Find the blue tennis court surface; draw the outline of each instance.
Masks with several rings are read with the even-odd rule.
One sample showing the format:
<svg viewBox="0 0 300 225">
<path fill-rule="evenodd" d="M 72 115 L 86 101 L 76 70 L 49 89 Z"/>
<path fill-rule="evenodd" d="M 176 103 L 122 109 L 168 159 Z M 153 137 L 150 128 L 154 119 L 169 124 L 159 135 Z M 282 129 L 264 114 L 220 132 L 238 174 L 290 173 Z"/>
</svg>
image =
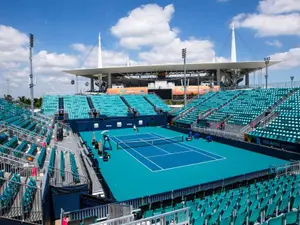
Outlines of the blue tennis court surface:
<svg viewBox="0 0 300 225">
<path fill-rule="evenodd" d="M 156 145 L 151 145 L 151 140 L 164 140 L 165 137 L 159 135 L 154 133 L 146 133 L 144 134 L 139 134 L 116 136 L 111 136 L 110 139 L 116 143 L 120 143 L 124 146 L 124 150 L 138 161 L 144 166 L 153 172 L 172 169 L 205 163 L 209 163 L 218 160 L 222 160 L 227 158 L 206 151 L 196 147 L 190 146 L 180 142 L 174 143 L 166 141 L 167 142 L 162 144 Z M 146 146 L 136 147 L 131 147 L 131 143 L 135 142 L 145 144 L 145 143 L 150 145 Z"/>
<path fill-rule="evenodd" d="M 170 138 L 185 135 L 175 131 L 158 127 L 142 127 L 137 135 L 132 128 L 111 130 L 110 129 L 109 133 L 113 150 L 109 151 L 111 158 L 106 163 L 98 156 L 98 152 L 91 144 L 93 132 L 80 132 L 82 138 L 92 150 L 95 161 L 97 161 L 101 172 L 114 197 L 118 201 L 122 201 L 139 198 L 189 187 L 208 183 L 218 181 L 229 178 L 268 169 L 272 166 L 286 164 L 287 161 L 249 151 L 239 148 L 215 142 L 208 142 L 203 139 L 155 145 L 154 146 L 148 145 L 140 147 L 132 147 L 136 145 L 120 145 L 125 149 L 117 149 L 118 143 L 123 142 L 127 143 L 136 140 L 142 143 L 161 138 Z M 94 133 L 98 142 L 102 136 L 100 130 Z"/>
</svg>

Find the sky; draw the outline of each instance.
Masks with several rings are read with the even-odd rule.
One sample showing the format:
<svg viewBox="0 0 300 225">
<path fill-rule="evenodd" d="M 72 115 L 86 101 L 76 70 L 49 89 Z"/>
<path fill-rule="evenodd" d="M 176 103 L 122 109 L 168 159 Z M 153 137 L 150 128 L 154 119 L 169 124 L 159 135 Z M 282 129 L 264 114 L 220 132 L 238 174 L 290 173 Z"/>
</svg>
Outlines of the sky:
<svg viewBox="0 0 300 225">
<path fill-rule="evenodd" d="M 29 65 L 28 34 L 33 33 L 35 37 L 35 43 L 33 55 L 33 71 L 35 78 L 35 96 L 39 97 L 48 92 L 75 92 L 75 86 L 70 84 L 74 76 L 61 72 L 68 69 L 97 67 L 97 46 L 98 33 L 101 32 L 103 66 L 125 66 L 130 58 L 130 65 L 142 65 L 172 63 L 182 63 L 181 48 L 187 48 L 187 63 L 206 62 L 212 62 L 214 53 L 218 63 L 230 60 L 230 51 L 231 45 L 230 28 L 233 21 L 236 28 L 237 60 L 242 61 L 262 60 L 269 55 L 272 60 L 279 60 L 283 62 L 270 68 L 269 77 L 269 83 L 282 82 L 289 82 L 291 76 L 295 76 L 295 81 L 300 81 L 300 0 L 175 0 L 171 1 L 163 0 L 156 1 L 134 0 L 88 0 L 84 1 L 74 0 L 58 0 L 46 1 L 32 0 L 28 1 L 16 0 L 2 0 L 0 10 L 0 83 L 1 87 L 0 94 L 5 94 L 9 91 L 14 97 L 25 95 L 29 97 Z M 251 75 L 250 83 L 260 84 L 264 82 L 262 76 L 266 72 L 262 71 Z M 80 78 L 79 87 L 83 91 L 86 79 Z"/>
</svg>

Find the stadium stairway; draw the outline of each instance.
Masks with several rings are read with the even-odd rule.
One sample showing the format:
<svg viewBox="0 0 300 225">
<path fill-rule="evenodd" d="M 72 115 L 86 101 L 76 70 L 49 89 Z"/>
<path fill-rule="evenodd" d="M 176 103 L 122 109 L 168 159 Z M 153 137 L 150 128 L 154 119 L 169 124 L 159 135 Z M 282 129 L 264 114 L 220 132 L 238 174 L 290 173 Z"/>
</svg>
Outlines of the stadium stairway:
<svg viewBox="0 0 300 225">
<path fill-rule="evenodd" d="M 125 96 L 120 96 L 121 99 L 125 104 L 128 108 L 130 113 L 134 113 L 131 106 L 130 105 L 124 97 Z M 138 115 L 138 112 L 137 113 Z"/>
<path fill-rule="evenodd" d="M 252 128 L 253 127 L 260 128 L 258 127 L 262 128 L 265 127 L 279 116 L 280 114 L 275 112 L 278 107 L 283 103 L 297 91 L 297 89 L 292 89 L 288 94 L 287 96 L 284 96 L 281 98 L 267 109 L 261 114 L 259 115 L 247 125 L 243 127 L 238 132 L 247 133 L 252 130 Z M 252 127 L 250 125 L 251 123 L 252 125 Z"/>
<path fill-rule="evenodd" d="M 87 101 L 89 106 L 91 110 L 95 110 L 95 108 L 90 96 L 85 97 L 87 98 Z"/>
<path fill-rule="evenodd" d="M 244 91 L 230 91 L 228 92 L 219 92 L 212 96 L 208 96 L 208 99 L 195 106 L 193 110 L 192 110 L 187 114 L 179 119 L 175 121 L 177 126 L 182 126 L 186 128 L 190 128 L 195 126 L 197 125 L 198 117 L 203 118 L 203 113 L 207 117 L 211 115 L 211 114 L 225 106 L 240 96 L 243 92 Z M 207 95 L 210 94 L 209 92 Z M 186 123 L 188 122 L 189 124 Z"/>
<path fill-rule="evenodd" d="M 59 105 L 59 110 L 63 110 L 64 108 L 64 101 L 63 97 L 59 97 L 58 101 Z"/>
<path fill-rule="evenodd" d="M 170 112 L 171 110 L 171 109 L 159 96 L 154 93 L 152 94 L 143 95 L 147 102 L 148 102 L 152 105 L 157 113 L 166 112 Z"/>
<path fill-rule="evenodd" d="M 181 119 L 189 113 L 195 110 L 197 106 L 202 105 L 200 104 L 205 104 L 208 100 L 218 94 L 216 93 L 218 92 L 211 94 L 211 91 L 209 95 L 209 93 L 206 94 L 201 96 L 197 96 L 190 100 L 185 109 L 184 107 L 175 113 L 178 114 L 171 120 L 174 122 Z M 210 96 L 207 96 L 208 95 Z"/>
</svg>

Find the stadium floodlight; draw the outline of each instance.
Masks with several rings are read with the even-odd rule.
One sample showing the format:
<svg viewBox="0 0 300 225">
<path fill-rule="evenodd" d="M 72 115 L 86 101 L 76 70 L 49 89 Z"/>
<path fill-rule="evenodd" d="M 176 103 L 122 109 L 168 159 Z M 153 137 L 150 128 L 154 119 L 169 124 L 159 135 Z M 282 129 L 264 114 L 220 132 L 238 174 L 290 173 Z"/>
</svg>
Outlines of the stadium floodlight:
<svg viewBox="0 0 300 225">
<path fill-rule="evenodd" d="M 34 89 L 33 78 L 33 74 L 32 57 L 32 51 L 34 44 L 34 35 L 30 33 L 29 36 L 29 51 L 30 67 L 30 74 L 29 76 L 30 80 L 29 89 L 30 87 L 31 101 L 31 106 L 32 116 L 34 116 L 34 91 L 33 87 Z"/>
<path fill-rule="evenodd" d="M 186 88 L 186 52 L 187 54 L 186 48 L 183 48 L 182 51 L 182 57 L 184 61 L 184 107 L 186 107 L 187 103 Z"/>
<path fill-rule="evenodd" d="M 290 76 L 291 82 L 291 88 L 293 88 L 293 84 L 294 76 Z"/>
<path fill-rule="evenodd" d="M 264 59 L 266 67 L 266 72 L 265 76 L 266 84 L 267 85 L 265 85 L 267 90 L 268 86 L 268 66 L 270 61 L 270 57 L 268 57 L 264 58 Z"/>
</svg>

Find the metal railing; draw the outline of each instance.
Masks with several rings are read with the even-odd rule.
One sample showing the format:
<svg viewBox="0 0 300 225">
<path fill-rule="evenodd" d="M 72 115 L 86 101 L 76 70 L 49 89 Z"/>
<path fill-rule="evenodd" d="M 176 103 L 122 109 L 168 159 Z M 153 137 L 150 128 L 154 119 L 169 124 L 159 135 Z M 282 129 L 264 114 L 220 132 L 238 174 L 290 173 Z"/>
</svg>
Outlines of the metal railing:
<svg viewBox="0 0 300 225">
<path fill-rule="evenodd" d="M 270 83 L 268 84 L 268 88 L 293 88 L 300 87 L 300 81 L 296 81 L 290 82 L 292 81 L 286 81 L 288 82 L 284 82 Z M 231 87 L 221 87 L 221 90 L 224 91 L 229 90 L 246 89 L 263 89 L 265 88 L 265 84 L 251 84 L 249 85 L 242 85 Z"/>
<path fill-rule="evenodd" d="M 8 153 L 6 153 L 0 152 L 0 157 L 3 153 L 6 157 L 8 156 L 9 158 L 13 158 L 15 160 L 19 160 L 17 161 L 23 160 L 27 162 L 28 163 L 33 163 L 31 162 L 35 161 L 35 156 L 27 153 L 25 152 L 20 151 L 3 145 L 1 144 L 0 143 L 0 148 L 2 149 L 6 149 Z M 15 153 L 19 155 L 19 157 L 15 156 Z M 30 158 L 32 159 L 30 160 L 26 160 L 26 159 Z"/>
<path fill-rule="evenodd" d="M 13 125 L 5 125 L 5 128 L 10 132 L 11 132 L 19 138 L 26 140 L 27 140 L 36 144 L 39 146 L 41 146 L 45 139 L 45 137 L 33 132 Z"/>
<path fill-rule="evenodd" d="M 64 175 L 64 177 L 61 176 L 62 170 L 57 168 L 53 168 L 52 176 L 50 178 L 50 184 L 54 186 L 66 186 L 77 185 L 88 184 L 89 187 L 90 183 L 89 180 L 87 176 L 80 175 L 76 175 L 72 172 L 64 170 L 63 169 Z M 75 177 L 79 179 L 78 180 L 76 179 L 75 178 Z"/>
<path fill-rule="evenodd" d="M 127 224 L 134 221 L 134 215 L 132 214 L 130 215 L 129 215 L 117 218 L 106 220 L 92 224 L 95 225 L 120 225 Z"/>
<path fill-rule="evenodd" d="M 134 225 L 151 224 L 170 225 L 170 224 L 185 225 L 189 225 L 190 223 L 189 208 L 182 208 L 184 209 L 180 209 L 169 212 L 154 216 L 126 223 L 126 225 Z M 101 225 L 105 223 L 103 223 L 97 223 L 94 225 Z"/>
<path fill-rule="evenodd" d="M 87 217 L 95 217 L 100 220 L 107 219 L 109 215 L 109 204 L 105 205 L 103 205 L 89 208 L 77 210 L 70 212 L 64 212 L 62 209 L 61 214 L 61 218 L 68 218 L 69 221 L 76 220 L 82 220 Z"/>
<path fill-rule="evenodd" d="M 9 183 L 15 184 L 13 185 L 17 187 L 15 193 L 11 192 L 12 194 L 11 198 L 6 200 L 6 204 L 2 204 L 0 207 L 0 217 L 13 218 L 21 221 L 28 222 L 35 224 L 42 224 L 43 215 L 42 208 L 42 194 L 41 189 L 39 186 L 40 184 L 37 180 L 37 186 L 30 186 L 24 183 L 25 179 L 21 177 L 21 182 L 17 182 L 9 180 L 10 179 L 0 178 L 0 182 L 3 182 L 1 190 L 7 190 Z M 25 206 L 24 197 L 27 189 L 31 189 L 33 194 L 32 195 L 32 199 L 26 199 L 30 201 L 28 205 Z"/>
<path fill-rule="evenodd" d="M 192 130 L 197 132 L 204 133 L 210 135 L 219 136 L 217 137 L 222 137 L 234 140 L 242 140 L 244 139 L 244 135 L 240 133 L 229 132 L 227 131 L 218 130 L 218 129 L 205 128 L 195 127 L 196 126 L 192 127 Z"/>
<path fill-rule="evenodd" d="M 0 158 L 0 170 L 2 170 L 9 173 L 18 173 L 22 175 L 24 177 L 28 177 L 32 176 L 32 168 L 36 168 L 37 174 L 39 174 L 39 168 L 32 164 L 26 163 L 9 158 L 8 158 L 3 155 L 1 155 Z"/>
<path fill-rule="evenodd" d="M 279 166 L 275 169 L 276 175 L 277 176 L 279 176 L 291 174 L 300 174 L 300 161 L 296 161 L 298 162 L 295 162 L 288 164 L 280 166 Z"/>
</svg>

